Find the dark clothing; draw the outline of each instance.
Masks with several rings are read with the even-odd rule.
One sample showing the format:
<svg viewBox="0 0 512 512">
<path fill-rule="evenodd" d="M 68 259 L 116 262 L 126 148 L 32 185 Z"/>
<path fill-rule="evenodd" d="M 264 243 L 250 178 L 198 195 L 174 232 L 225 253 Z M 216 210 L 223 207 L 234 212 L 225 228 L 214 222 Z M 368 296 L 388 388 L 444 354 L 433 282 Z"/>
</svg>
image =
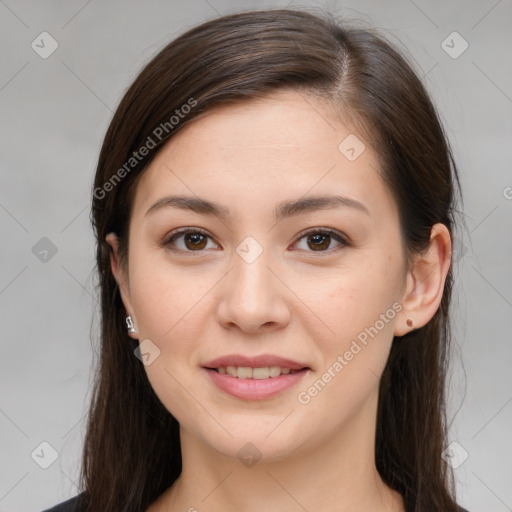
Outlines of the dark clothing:
<svg viewBox="0 0 512 512">
<path fill-rule="evenodd" d="M 75 505 L 81 495 L 79 495 L 72 498 L 53 507 L 42 512 L 74 512 L 75 508 Z"/>
<path fill-rule="evenodd" d="M 86 499 L 86 493 L 84 492 L 75 497 L 58 504 L 53 507 L 42 511 L 45 512 L 74 512 L 79 509 L 74 508 L 80 503 L 78 502 Z"/>
</svg>

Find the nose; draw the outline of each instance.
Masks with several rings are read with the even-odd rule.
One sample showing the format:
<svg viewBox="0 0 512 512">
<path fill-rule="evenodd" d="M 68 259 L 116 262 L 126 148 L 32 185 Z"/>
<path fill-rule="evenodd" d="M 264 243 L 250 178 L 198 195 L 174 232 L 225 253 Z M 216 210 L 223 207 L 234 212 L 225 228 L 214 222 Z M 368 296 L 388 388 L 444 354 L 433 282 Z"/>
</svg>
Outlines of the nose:
<svg viewBox="0 0 512 512">
<path fill-rule="evenodd" d="M 281 329 L 289 323 L 291 315 L 286 298 L 287 289 L 283 281 L 276 276 L 276 271 L 272 269 L 266 251 L 255 260 L 249 263 L 239 256 L 235 255 L 233 264 L 234 268 L 227 275 L 223 281 L 220 291 L 221 295 L 217 311 L 218 322 L 225 328 L 237 328 L 246 333 L 253 334 L 259 331 L 266 332 Z"/>
</svg>

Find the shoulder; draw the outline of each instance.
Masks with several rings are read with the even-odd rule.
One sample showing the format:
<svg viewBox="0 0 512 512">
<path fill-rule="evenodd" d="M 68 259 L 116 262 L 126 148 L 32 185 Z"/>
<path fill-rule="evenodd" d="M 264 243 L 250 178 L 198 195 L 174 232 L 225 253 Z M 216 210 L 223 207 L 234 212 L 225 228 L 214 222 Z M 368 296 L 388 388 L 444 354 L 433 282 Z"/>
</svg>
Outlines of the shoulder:
<svg viewBox="0 0 512 512">
<path fill-rule="evenodd" d="M 85 498 L 85 492 L 54 506 L 54 507 L 45 510 L 42 512 L 75 512 L 76 508 L 81 501 Z"/>
</svg>

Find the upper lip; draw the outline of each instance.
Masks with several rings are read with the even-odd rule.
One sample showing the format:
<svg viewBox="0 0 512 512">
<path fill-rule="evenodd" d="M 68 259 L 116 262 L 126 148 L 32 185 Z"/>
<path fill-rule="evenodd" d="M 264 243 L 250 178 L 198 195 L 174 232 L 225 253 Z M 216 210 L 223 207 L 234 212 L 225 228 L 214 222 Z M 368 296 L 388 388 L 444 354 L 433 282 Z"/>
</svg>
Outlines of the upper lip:
<svg viewBox="0 0 512 512">
<path fill-rule="evenodd" d="M 231 366 L 242 367 L 250 367 L 254 368 L 272 366 L 278 366 L 284 368 L 289 368 L 292 370 L 300 370 L 304 368 L 309 368 L 307 365 L 285 358 L 269 354 L 264 354 L 250 357 L 233 353 L 232 355 L 221 356 L 202 365 L 207 368 L 215 368 Z"/>
</svg>

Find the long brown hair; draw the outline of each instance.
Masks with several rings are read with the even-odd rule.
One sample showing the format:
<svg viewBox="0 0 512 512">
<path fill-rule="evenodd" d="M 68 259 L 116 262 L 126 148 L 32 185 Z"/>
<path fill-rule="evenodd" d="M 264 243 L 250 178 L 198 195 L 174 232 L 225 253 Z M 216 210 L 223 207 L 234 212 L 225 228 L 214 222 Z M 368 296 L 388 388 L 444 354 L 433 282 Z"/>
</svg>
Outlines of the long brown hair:
<svg viewBox="0 0 512 512">
<path fill-rule="evenodd" d="M 114 231 L 120 239 L 119 252 L 123 265 L 128 264 L 128 231 L 132 201 L 138 177 L 172 135 L 214 107 L 267 95 L 283 87 L 321 98 L 362 134 L 379 156 L 382 175 L 398 205 L 404 254 L 408 259 L 429 246 L 431 228 L 436 222 L 445 224 L 453 237 L 456 187 L 461 185 L 447 140 L 431 100 L 412 66 L 393 46 L 371 30 L 345 26 L 331 14 L 292 10 L 268 10 L 233 14 L 212 20 L 193 28 L 167 45 L 144 67 L 119 104 L 104 139 L 95 175 L 91 218 L 97 242 L 97 270 L 101 301 L 101 333 L 99 356 L 87 426 L 81 471 L 82 511 L 143 511 L 176 480 L 182 470 L 178 423 L 157 398 L 134 351 L 138 344 L 126 334 L 124 307 L 110 265 L 111 250 L 104 237 Z M 452 476 L 441 454 L 446 442 L 445 382 L 450 335 L 449 312 L 453 278 L 451 267 L 447 276 L 441 306 L 427 325 L 393 340 L 392 350 L 380 384 L 375 453 L 377 469 L 385 482 L 403 495 L 407 512 L 456 511 Z"/>
</svg>

